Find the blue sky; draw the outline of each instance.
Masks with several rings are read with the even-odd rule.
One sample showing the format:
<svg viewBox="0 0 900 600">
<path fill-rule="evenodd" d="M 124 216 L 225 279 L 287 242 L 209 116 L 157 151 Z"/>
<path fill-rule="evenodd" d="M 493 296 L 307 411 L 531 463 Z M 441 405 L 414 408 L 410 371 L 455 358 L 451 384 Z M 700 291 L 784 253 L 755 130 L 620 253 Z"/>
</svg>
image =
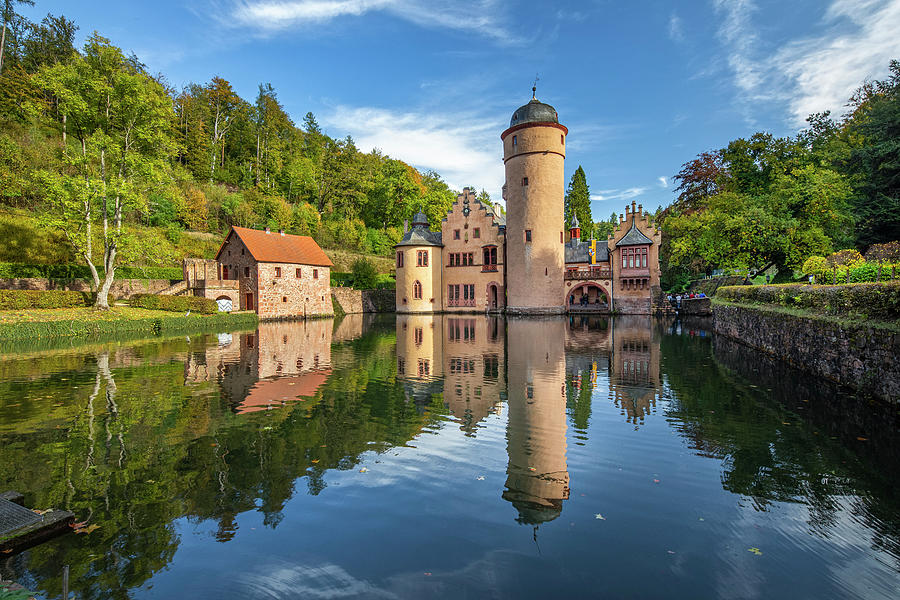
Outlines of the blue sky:
<svg viewBox="0 0 900 600">
<path fill-rule="evenodd" d="M 652 209 L 673 199 L 671 176 L 699 152 L 724 146 L 729 140 L 763 130 L 786 136 L 800 130 L 808 113 L 826 110 L 841 114 L 846 97 L 865 79 L 885 76 L 890 58 L 900 58 L 900 0 L 754 0 L 525 2 L 488 0 L 279 0 L 107 1 L 37 0 L 37 6 L 21 10 L 35 20 L 49 12 L 66 15 L 80 26 L 79 43 L 95 29 L 127 51 L 136 53 L 154 72 L 162 72 L 176 88 L 218 75 L 230 81 L 239 94 L 252 101 L 261 82 L 272 83 L 288 113 L 299 123 L 307 111 L 313 112 L 327 133 L 335 137 L 351 134 L 363 151 L 375 148 L 423 169 L 436 169 L 452 187 L 484 188 L 498 201 L 503 180 L 500 136 L 513 111 L 530 99 L 532 81 L 538 73 L 538 98 L 553 105 L 569 130 L 566 180 L 580 164 L 587 173 L 595 219 L 604 218 L 633 199 Z"/>
</svg>

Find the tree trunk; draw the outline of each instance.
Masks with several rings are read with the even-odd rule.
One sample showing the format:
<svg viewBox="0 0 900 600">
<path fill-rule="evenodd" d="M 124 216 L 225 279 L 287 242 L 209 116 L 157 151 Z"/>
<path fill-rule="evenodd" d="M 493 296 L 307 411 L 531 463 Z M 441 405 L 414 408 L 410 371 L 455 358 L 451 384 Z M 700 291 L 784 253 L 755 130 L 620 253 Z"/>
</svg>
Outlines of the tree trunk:
<svg viewBox="0 0 900 600">
<path fill-rule="evenodd" d="M 5 46 L 5 37 L 7 26 L 5 15 L 4 14 L 4 19 L 2 29 L 2 36 L 0 36 L 0 73 L 2 73 L 2 67 L 3 57 Z"/>
<path fill-rule="evenodd" d="M 108 296 L 111 286 L 114 280 L 116 250 L 115 242 L 113 240 L 105 254 L 104 261 L 105 274 L 104 279 L 97 292 L 97 296 L 95 301 L 94 308 L 101 310 L 109 310 Z"/>
</svg>

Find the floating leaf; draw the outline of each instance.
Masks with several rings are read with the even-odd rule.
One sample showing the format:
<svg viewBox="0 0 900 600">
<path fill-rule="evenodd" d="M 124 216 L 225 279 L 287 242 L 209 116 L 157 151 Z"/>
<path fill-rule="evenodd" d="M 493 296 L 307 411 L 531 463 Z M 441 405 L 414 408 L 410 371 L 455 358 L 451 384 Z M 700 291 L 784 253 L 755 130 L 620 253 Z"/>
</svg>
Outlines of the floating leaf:
<svg viewBox="0 0 900 600">
<path fill-rule="evenodd" d="M 868 441 L 868 438 L 862 437 L 857 437 L 857 440 L 860 441 Z"/>
<path fill-rule="evenodd" d="M 315 459 L 311 461 L 313 464 L 317 464 L 319 461 L 319 459 Z"/>
<path fill-rule="evenodd" d="M 483 476 L 478 476 L 476 479 L 480 481 L 485 480 L 485 477 Z"/>
<path fill-rule="evenodd" d="M 533 472 L 537 470 L 536 469 L 535 467 L 528 467 L 529 471 Z"/>
<path fill-rule="evenodd" d="M 657 484 L 661 483 L 660 482 L 660 480 L 658 479 L 653 479 L 653 482 Z"/>
<path fill-rule="evenodd" d="M 755 555 L 759 556 L 763 555 L 759 548 L 753 547 L 752 547 L 747 550 Z"/>
<path fill-rule="evenodd" d="M 595 519 L 600 520 L 606 520 L 606 518 L 599 513 L 598 512 L 595 516 Z"/>
<path fill-rule="evenodd" d="M 81 534 L 88 534 L 100 528 L 100 526 L 96 524 L 92 524 L 85 527 L 75 529 L 74 533 Z"/>
<path fill-rule="evenodd" d="M 360 473 L 365 473 L 369 470 L 368 469 L 364 467 L 359 470 Z"/>
</svg>

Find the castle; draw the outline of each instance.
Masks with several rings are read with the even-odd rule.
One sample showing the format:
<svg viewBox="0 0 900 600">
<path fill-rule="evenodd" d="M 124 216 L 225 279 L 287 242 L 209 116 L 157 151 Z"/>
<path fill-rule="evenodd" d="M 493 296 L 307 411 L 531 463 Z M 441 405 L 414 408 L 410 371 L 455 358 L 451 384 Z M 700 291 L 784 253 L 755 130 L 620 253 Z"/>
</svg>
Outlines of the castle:
<svg viewBox="0 0 900 600">
<path fill-rule="evenodd" d="M 514 112 L 509 126 L 501 135 L 506 181 L 502 189 L 507 211 L 505 219 L 491 206 L 478 201 L 472 189 L 465 188 L 442 221 L 440 232 L 432 231 L 424 214 L 419 212 L 396 248 L 396 309 L 398 313 L 505 312 L 511 314 L 560 314 L 571 312 L 650 314 L 659 295 L 659 251 L 661 235 L 639 205 L 626 206 L 614 232 L 605 240 L 582 240 L 577 218 L 564 227 L 564 168 L 567 128 L 559 122 L 555 108 L 534 98 Z"/>
</svg>

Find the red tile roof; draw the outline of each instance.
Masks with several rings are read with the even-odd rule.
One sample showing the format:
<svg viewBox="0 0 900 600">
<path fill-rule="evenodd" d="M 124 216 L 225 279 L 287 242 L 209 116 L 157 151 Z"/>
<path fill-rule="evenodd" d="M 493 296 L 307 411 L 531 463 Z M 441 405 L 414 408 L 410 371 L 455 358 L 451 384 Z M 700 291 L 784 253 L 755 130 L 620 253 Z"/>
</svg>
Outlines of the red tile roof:
<svg viewBox="0 0 900 600">
<path fill-rule="evenodd" d="M 237 235 L 257 262 L 284 263 L 333 267 L 333 263 L 315 241 L 312 237 L 286 234 L 282 235 L 276 232 L 268 233 L 264 231 L 233 226 L 216 256 L 217 260 L 221 254 L 225 244 L 232 235 Z"/>
</svg>

